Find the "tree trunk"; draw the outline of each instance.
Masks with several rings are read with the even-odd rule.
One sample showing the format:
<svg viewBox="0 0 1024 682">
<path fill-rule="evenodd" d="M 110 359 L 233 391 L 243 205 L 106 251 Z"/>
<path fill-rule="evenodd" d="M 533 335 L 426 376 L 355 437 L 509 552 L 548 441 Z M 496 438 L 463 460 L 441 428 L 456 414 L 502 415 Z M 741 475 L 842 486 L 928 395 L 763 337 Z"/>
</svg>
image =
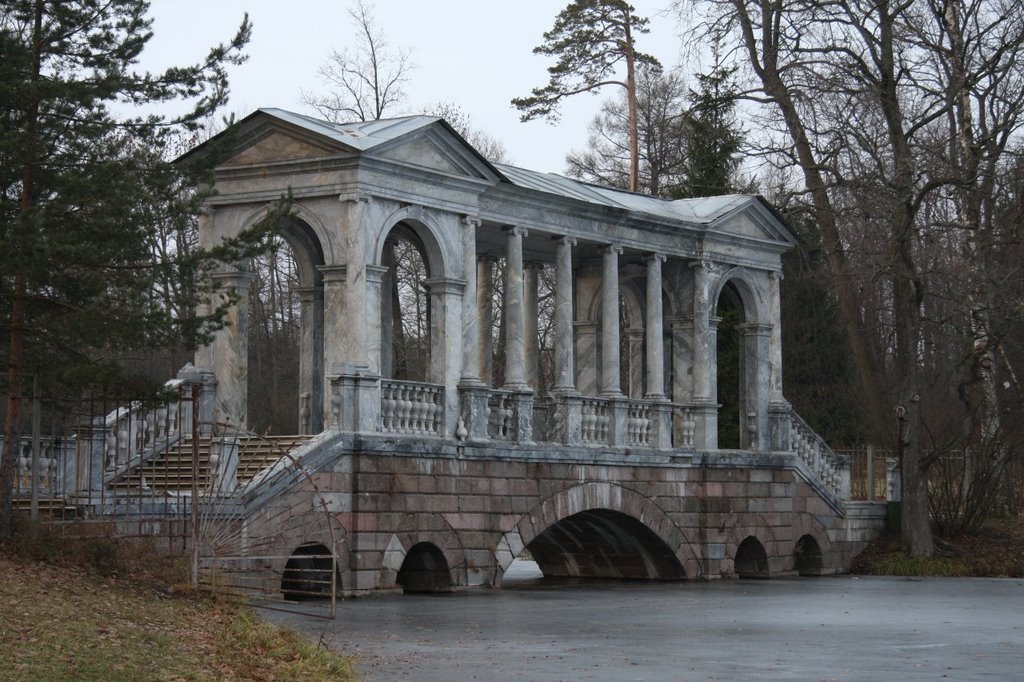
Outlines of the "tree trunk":
<svg viewBox="0 0 1024 682">
<path fill-rule="evenodd" d="M 637 97 L 636 90 L 636 84 L 635 61 L 631 30 L 631 16 L 628 10 L 625 12 L 624 23 L 625 47 L 624 51 L 627 70 L 626 86 L 627 94 L 630 156 L 629 190 L 635 192 L 639 191 L 639 153 Z"/>
</svg>

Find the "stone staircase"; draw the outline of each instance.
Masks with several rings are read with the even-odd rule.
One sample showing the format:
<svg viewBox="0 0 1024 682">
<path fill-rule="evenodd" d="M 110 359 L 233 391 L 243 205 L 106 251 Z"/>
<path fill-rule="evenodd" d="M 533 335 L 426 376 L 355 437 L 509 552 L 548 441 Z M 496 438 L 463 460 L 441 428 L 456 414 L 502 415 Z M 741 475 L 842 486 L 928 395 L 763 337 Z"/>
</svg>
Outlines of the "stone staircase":
<svg viewBox="0 0 1024 682">
<path fill-rule="evenodd" d="M 170 494 L 187 493 L 192 490 L 193 462 L 193 442 L 190 436 L 165 452 L 141 465 L 133 467 L 119 476 L 109 485 L 112 489 L 130 491 L 145 491 Z M 286 436 L 260 436 L 247 434 L 238 436 L 238 460 L 236 474 L 238 484 L 243 485 L 261 471 L 271 466 L 291 451 L 310 440 L 311 436 L 290 435 Z M 200 436 L 198 443 L 198 488 L 205 491 L 211 487 L 210 455 L 213 438 Z"/>
</svg>

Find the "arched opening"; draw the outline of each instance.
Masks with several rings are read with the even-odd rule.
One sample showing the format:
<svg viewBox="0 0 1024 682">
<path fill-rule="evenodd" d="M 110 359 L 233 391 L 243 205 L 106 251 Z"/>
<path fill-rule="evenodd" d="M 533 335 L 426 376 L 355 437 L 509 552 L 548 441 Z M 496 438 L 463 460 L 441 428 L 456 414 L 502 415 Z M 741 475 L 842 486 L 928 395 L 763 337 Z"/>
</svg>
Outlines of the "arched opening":
<svg viewBox="0 0 1024 682">
<path fill-rule="evenodd" d="M 657 534 L 637 519 L 622 513 L 607 509 L 590 509 L 567 517 L 546 529 L 526 545 L 545 577 L 602 578 L 649 580 L 681 580 L 686 578 L 685 571 L 673 552 Z"/>
<path fill-rule="evenodd" d="M 823 559 L 821 550 L 819 545 L 813 536 L 806 534 L 801 537 L 796 544 L 795 553 L 795 567 L 800 576 L 820 576 L 823 572 Z"/>
<path fill-rule="evenodd" d="M 740 545 L 737 550 L 734 562 L 734 572 L 741 578 L 769 578 L 769 571 L 767 555 L 762 544 L 753 536 L 748 536 Z"/>
<path fill-rule="evenodd" d="M 281 589 L 284 599 L 292 601 L 303 601 L 329 598 L 338 585 L 336 573 L 332 582 L 332 569 L 335 565 L 333 555 L 325 545 L 318 543 L 307 543 L 298 547 L 291 555 L 282 574 Z"/>
<path fill-rule="evenodd" d="M 743 439 L 742 435 L 744 407 L 743 382 L 743 358 L 739 325 L 745 321 L 743 305 L 738 292 L 732 283 L 728 283 L 722 290 L 716 307 L 717 325 L 717 401 L 720 405 L 718 420 L 718 447 L 724 449 L 737 449 L 742 447 Z"/>
<path fill-rule="evenodd" d="M 413 546 L 407 553 L 397 576 L 396 582 L 403 587 L 403 593 L 429 593 L 450 592 L 452 588 L 448 564 L 442 552 L 434 544 L 422 542 Z"/>
<path fill-rule="evenodd" d="M 323 397 L 323 367 L 322 281 L 317 267 L 324 263 L 319 241 L 309 226 L 298 218 L 291 218 L 265 253 L 250 260 L 249 269 L 253 276 L 249 292 L 247 404 L 247 426 L 257 433 L 281 435 L 318 432 L 322 431 Z"/>
<path fill-rule="evenodd" d="M 431 312 L 430 297 L 426 282 L 430 276 L 425 246 L 417 233 L 403 222 L 392 228 L 384 244 L 382 263 L 387 269 L 381 284 L 382 314 L 382 376 L 397 380 L 424 382 L 429 377 Z"/>
</svg>

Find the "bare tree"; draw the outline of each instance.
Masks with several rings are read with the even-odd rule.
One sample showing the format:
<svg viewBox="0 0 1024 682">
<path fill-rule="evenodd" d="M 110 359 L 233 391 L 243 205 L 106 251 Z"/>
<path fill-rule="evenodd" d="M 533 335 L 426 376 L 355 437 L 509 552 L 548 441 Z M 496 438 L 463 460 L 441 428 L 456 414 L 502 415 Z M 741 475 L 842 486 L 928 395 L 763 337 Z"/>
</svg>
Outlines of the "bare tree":
<svg viewBox="0 0 1024 682">
<path fill-rule="evenodd" d="M 423 113 L 444 119 L 449 125 L 486 159 L 493 163 L 508 164 L 512 163 L 507 149 L 503 142 L 484 131 L 473 126 L 470 116 L 459 106 L 450 102 L 443 101 L 432 104 L 425 109 Z"/>
<path fill-rule="evenodd" d="M 311 107 L 323 118 L 331 122 L 379 120 L 404 103 L 406 96 L 404 88 L 415 65 L 411 60 L 411 50 L 404 48 L 392 49 L 386 39 L 385 32 L 377 24 L 373 14 L 373 6 L 361 0 L 356 0 L 348 11 L 355 28 L 355 47 L 332 51 L 327 62 L 317 70 L 329 89 L 328 94 L 322 95 L 303 91 L 301 96 L 303 102 Z"/>
</svg>

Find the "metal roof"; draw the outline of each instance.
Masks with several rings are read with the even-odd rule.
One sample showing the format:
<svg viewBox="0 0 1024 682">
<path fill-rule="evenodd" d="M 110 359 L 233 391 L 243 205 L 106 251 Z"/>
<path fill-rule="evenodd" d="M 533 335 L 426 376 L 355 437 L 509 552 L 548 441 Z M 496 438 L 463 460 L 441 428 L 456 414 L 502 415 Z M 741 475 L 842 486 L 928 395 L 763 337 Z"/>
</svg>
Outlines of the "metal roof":
<svg viewBox="0 0 1024 682">
<path fill-rule="evenodd" d="M 753 195 L 728 195 L 704 198 L 669 200 L 633 192 L 600 186 L 572 179 L 557 174 L 539 172 L 503 164 L 491 164 L 511 184 L 525 189 L 555 195 L 603 206 L 642 213 L 661 218 L 695 224 L 708 224 L 752 201 L 761 201 Z M 419 115 L 371 121 L 344 123 L 332 123 L 278 108 L 262 108 L 258 111 L 360 151 L 367 151 L 438 122 L 451 129 L 443 120 L 435 116 Z"/>
</svg>

